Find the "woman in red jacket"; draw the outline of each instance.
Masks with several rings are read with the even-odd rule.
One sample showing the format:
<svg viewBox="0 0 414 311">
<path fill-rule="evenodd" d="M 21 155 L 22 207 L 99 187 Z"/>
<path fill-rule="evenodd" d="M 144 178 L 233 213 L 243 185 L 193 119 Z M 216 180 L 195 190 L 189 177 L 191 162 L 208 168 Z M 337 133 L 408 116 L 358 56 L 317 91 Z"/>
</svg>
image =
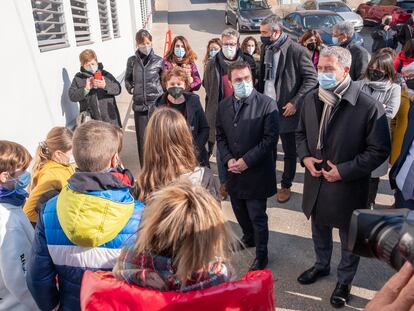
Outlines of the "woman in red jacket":
<svg viewBox="0 0 414 311">
<path fill-rule="evenodd" d="M 396 72 L 400 73 L 402 69 L 411 63 L 414 62 L 414 39 L 409 39 L 405 44 L 403 48 L 398 54 L 394 61 L 394 65 Z"/>
</svg>

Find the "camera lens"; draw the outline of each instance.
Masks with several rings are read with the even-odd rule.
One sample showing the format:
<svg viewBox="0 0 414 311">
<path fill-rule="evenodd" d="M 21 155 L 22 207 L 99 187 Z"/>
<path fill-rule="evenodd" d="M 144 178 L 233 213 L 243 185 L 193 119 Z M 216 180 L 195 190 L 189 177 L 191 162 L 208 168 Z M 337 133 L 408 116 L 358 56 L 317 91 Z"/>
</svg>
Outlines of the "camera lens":
<svg viewBox="0 0 414 311">
<path fill-rule="evenodd" d="M 399 270 L 404 262 L 404 258 L 401 256 L 399 244 L 400 237 L 400 233 L 402 226 L 402 222 L 388 223 L 384 222 L 379 230 L 378 234 L 374 240 L 375 250 L 376 257 L 392 266 L 394 269 Z"/>
</svg>

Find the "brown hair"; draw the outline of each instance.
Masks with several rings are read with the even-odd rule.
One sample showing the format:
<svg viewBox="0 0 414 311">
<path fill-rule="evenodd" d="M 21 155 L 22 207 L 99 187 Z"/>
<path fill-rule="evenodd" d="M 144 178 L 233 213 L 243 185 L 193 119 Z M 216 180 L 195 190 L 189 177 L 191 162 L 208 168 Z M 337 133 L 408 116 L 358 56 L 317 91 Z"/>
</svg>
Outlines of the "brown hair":
<svg viewBox="0 0 414 311">
<path fill-rule="evenodd" d="M 385 73 L 385 77 L 389 79 L 391 82 L 395 82 L 396 76 L 396 74 L 393 59 L 390 54 L 386 53 L 374 53 L 367 67 L 367 69 L 365 73 L 365 77 L 369 79 L 368 73 L 368 69 L 372 69 L 374 66 L 379 70 L 383 71 Z"/>
<path fill-rule="evenodd" d="M 34 164 L 32 170 L 32 179 L 30 189 L 32 189 L 36 186 L 34 183 L 34 178 L 37 174 L 43 167 L 47 161 L 51 160 L 53 156 L 56 151 L 61 151 L 65 153 L 71 150 L 72 146 L 73 132 L 69 129 L 65 127 L 53 127 L 48 133 L 45 141 L 42 141 L 37 148 L 35 155 L 35 159 Z"/>
<path fill-rule="evenodd" d="M 157 255 L 168 253 L 172 255 L 172 263 L 177 277 L 181 282 L 183 288 L 186 284 L 187 279 L 191 277 L 191 273 L 203 269 L 207 270 L 208 265 L 218 257 L 224 262 L 229 261 L 232 253 L 235 249 L 237 239 L 228 224 L 219 204 L 209 192 L 200 186 L 194 186 L 188 179 L 184 178 L 165 187 L 151 195 L 144 210 L 136 245 L 136 252 Z"/>
<path fill-rule="evenodd" d="M 87 49 L 83 51 L 82 51 L 79 56 L 79 59 L 82 66 L 89 62 L 90 61 L 95 59 L 97 62 L 97 56 L 95 52 L 91 49 Z"/>
<path fill-rule="evenodd" d="M 114 155 L 119 151 L 119 133 L 117 128 L 113 125 L 104 121 L 91 120 L 78 127 L 75 131 L 73 139 L 73 153 L 78 169 L 84 172 L 100 172 L 107 168 L 109 163 Z"/>
<path fill-rule="evenodd" d="M 174 66 L 176 67 L 173 67 L 169 70 L 163 73 L 163 80 L 162 78 L 164 88 L 166 88 L 167 82 L 173 77 L 177 77 L 181 79 L 185 84 L 185 86 L 186 90 L 189 86 L 188 75 L 187 77 L 186 71 L 182 68 L 178 66 Z"/>
<path fill-rule="evenodd" d="M 230 82 L 231 82 L 232 76 L 232 72 L 235 70 L 241 70 L 246 68 L 250 69 L 249 70 L 251 74 L 251 69 L 249 63 L 248 63 L 245 61 L 237 61 L 235 62 L 230 64 L 228 68 L 228 77 Z"/>
<path fill-rule="evenodd" d="M 247 45 L 249 41 L 253 41 L 255 44 L 255 49 L 254 54 L 259 54 L 260 56 L 260 48 L 256 39 L 252 36 L 247 36 L 243 41 L 241 45 L 241 48 L 244 53 L 247 53 Z"/>
<path fill-rule="evenodd" d="M 411 40 L 407 40 L 407 41 L 404 45 L 402 49 L 402 50 L 404 53 L 405 57 L 409 58 L 413 58 L 414 56 L 414 39 L 409 39 Z"/>
<path fill-rule="evenodd" d="M 394 60 L 397 55 L 396 51 L 394 49 L 387 47 L 388 48 L 383 48 L 379 49 L 376 53 L 381 53 L 381 54 L 385 53 L 390 55 Z"/>
<path fill-rule="evenodd" d="M 206 65 L 210 57 L 209 53 L 210 51 L 210 45 L 212 44 L 216 44 L 220 46 L 221 49 L 222 45 L 222 42 L 220 38 L 214 38 L 210 40 L 209 41 L 207 45 L 206 52 L 205 56 L 203 60 L 203 64 Z"/>
<path fill-rule="evenodd" d="M 30 154 L 26 148 L 19 144 L 14 142 L 4 140 L 0 140 L 0 173 L 4 172 L 8 172 L 11 176 L 18 170 L 26 170 L 31 162 L 32 158 Z"/>
<path fill-rule="evenodd" d="M 141 29 L 136 33 L 135 38 L 137 44 L 143 43 L 144 39 L 147 38 L 152 42 L 152 36 L 147 30 L 143 29 Z"/>
<path fill-rule="evenodd" d="M 192 136 L 186 120 L 181 113 L 174 109 L 168 108 L 157 108 L 149 121 L 145 132 L 144 145 L 145 150 L 142 169 L 137 178 L 136 198 L 144 202 L 150 193 L 169 183 L 177 178 L 182 174 L 194 171 L 198 164 Z"/>
<path fill-rule="evenodd" d="M 177 41 L 181 41 L 183 44 L 185 51 L 185 55 L 183 59 L 182 63 L 189 63 L 193 62 L 198 59 L 196 54 L 191 47 L 187 39 L 183 36 L 176 36 L 173 40 L 169 50 L 168 50 L 166 54 L 165 59 L 175 62 L 176 62 L 177 59 L 174 53 L 174 51 L 175 45 Z"/>
<path fill-rule="evenodd" d="M 300 39 L 299 42 L 302 46 L 304 46 L 304 42 L 306 42 L 309 38 L 314 37 L 316 38 L 316 42 L 317 50 L 320 50 L 321 46 L 322 46 L 323 42 L 319 33 L 315 30 L 307 30 Z"/>
</svg>

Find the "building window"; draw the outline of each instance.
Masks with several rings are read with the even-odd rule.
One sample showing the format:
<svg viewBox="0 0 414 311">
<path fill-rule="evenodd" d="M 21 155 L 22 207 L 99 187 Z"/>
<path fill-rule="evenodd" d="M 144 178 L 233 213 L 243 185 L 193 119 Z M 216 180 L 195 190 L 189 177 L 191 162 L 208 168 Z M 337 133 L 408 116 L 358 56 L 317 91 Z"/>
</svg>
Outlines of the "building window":
<svg viewBox="0 0 414 311">
<path fill-rule="evenodd" d="M 118 15 L 116 3 L 116 0 L 110 0 L 110 5 L 112 21 L 113 31 L 114 38 L 119 38 L 120 36 L 119 23 L 118 19 Z"/>
<path fill-rule="evenodd" d="M 39 48 L 41 52 L 52 50 L 69 46 L 67 36 L 64 18 L 63 7 L 62 0 L 31 0 L 37 38 Z"/>
<path fill-rule="evenodd" d="M 74 26 L 76 41 L 78 46 L 87 44 L 91 43 L 90 34 L 90 30 L 87 6 L 86 0 L 71 0 L 71 7 Z"/>
<path fill-rule="evenodd" d="M 103 41 L 111 39 L 109 23 L 109 17 L 107 5 L 107 1 L 105 0 L 98 0 L 98 5 L 100 24 L 101 32 L 101 36 Z"/>
</svg>

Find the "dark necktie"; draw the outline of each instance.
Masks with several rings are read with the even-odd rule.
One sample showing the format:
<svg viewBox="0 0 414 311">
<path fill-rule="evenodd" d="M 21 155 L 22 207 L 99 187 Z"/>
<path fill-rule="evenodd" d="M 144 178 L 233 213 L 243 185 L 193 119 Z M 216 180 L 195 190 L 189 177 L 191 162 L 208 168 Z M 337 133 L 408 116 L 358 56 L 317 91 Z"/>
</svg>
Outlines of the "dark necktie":
<svg viewBox="0 0 414 311">
<path fill-rule="evenodd" d="M 241 105 L 241 101 L 240 100 L 236 100 L 234 103 L 235 114 L 236 113 L 239 111 Z"/>
</svg>

